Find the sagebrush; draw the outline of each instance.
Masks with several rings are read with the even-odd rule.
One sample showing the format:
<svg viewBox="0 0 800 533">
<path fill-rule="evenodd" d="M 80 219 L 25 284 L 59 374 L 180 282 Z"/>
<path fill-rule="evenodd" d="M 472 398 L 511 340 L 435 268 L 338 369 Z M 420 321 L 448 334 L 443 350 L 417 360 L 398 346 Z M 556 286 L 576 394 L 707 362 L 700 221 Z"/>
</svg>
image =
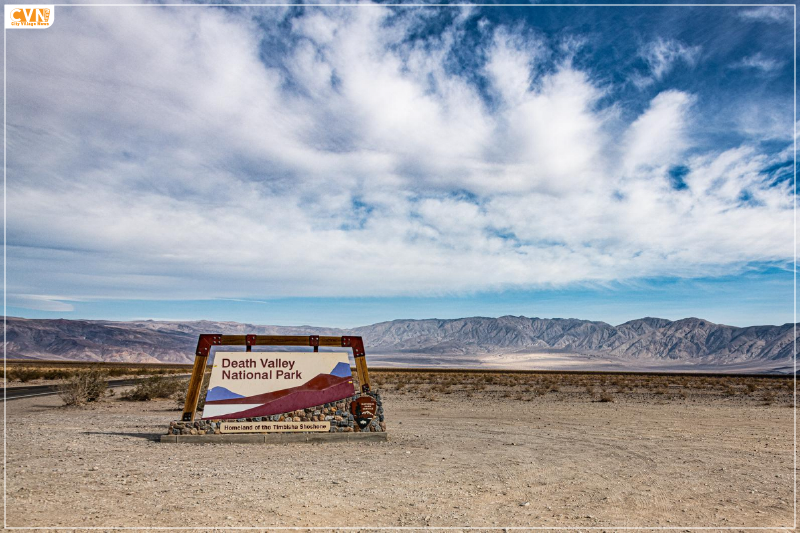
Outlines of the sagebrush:
<svg viewBox="0 0 800 533">
<path fill-rule="evenodd" d="M 147 401 L 160 398 L 171 398 L 178 394 L 182 389 L 185 390 L 186 381 L 184 380 L 161 376 L 151 376 L 138 383 L 134 388 L 129 390 L 122 395 L 122 398 L 129 401 Z"/>
<path fill-rule="evenodd" d="M 86 403 L 95 401 L 106 395 L 108 388 L 107 374 L 98 370 L 88 370 L 90 371 L 80 372 L 73 375 L 65 382 L 58 386 L 58 393 L 66 405 L 82 405 Z"/>
</svg>

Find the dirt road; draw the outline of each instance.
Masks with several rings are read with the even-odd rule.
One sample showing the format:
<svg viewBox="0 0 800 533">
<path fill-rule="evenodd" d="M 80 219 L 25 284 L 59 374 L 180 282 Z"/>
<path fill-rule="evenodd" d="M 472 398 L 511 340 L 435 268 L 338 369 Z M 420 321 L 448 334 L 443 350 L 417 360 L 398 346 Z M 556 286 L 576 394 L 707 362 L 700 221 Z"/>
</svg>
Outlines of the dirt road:
<svg viewBox="0 0 800 533">
<path fill-rule="evenodd" d="M 8 403 L 8 526 L 259 526 L 607 526 L 745 526 L 778 527 L 792 524 L 793 481 L 792 410 L 784 400 L 768 405 L 738 398 L 679 398 L 643 400 L 618 395 L 614 402 L 594 402 L 591 397 L 554 392 L 525 401 L 491 390 L 467 395 L 457 392 L 440 395 L 435 401 L 389 389 L 384 394 L 390 443 L 277 445 L 167 445 L 151 440 L 179 415 L 174 401 L 131 403 L 110 399 L 88 408 L 62 408 L 58 397 L 29 398 Z"/>
</svg>

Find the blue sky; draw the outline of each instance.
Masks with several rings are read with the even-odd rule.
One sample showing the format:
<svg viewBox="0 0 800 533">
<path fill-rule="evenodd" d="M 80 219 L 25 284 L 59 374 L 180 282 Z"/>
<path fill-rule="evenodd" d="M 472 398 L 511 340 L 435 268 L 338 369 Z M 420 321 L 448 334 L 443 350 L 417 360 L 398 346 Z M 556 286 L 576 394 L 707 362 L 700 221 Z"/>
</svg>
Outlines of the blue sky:
<svg viewBox="0 0 800 533">
<path fill-rule="evenodd" d="M 8 314 L 25 317 L 207 319 L 258 323 L 351 326 L 398 318 L 520 315 L 583 318 L 619 323 L 640 316 L 698 317 L 735 326 L 793 321 L 793 149 L 793 7 L 390 7 L 370 5 L 343 7 L 164 8 L 60 7 L 56 25 L 44 31 L 10 30 L 7 37 Z"/>
</svg>

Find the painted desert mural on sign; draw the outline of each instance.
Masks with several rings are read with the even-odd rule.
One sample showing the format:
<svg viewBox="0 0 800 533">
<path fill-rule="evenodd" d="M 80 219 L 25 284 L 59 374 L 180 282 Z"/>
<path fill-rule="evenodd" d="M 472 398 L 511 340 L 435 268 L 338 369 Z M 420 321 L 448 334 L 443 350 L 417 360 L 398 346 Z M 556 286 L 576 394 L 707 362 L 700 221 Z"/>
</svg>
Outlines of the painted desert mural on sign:
<svg viewBox="0 0 800 533">
<path fill-rule="evenodd" d="M 232 419 L 268 416 L 333 402 L 352 396 L 355 392 L 347 352 L 219 352 L 215 354 L 203 415 L 203 419 Z"/>
</svg>

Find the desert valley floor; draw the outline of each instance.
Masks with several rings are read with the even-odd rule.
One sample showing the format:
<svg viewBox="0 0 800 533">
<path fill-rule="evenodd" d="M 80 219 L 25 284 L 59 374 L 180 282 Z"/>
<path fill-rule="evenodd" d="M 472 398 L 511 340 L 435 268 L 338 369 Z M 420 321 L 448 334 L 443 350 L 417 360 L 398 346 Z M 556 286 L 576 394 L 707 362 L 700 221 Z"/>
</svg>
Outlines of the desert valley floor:
<svg viewBox="0 0 800 533">
<path fill-rule="evenodd" d="M 179 413 L 174 400 L 123 402 L 118 395 L 86 407 L 64 408 L 58 396 L 41 396 L 7 403 L 7 518 L 9 526 L 144 526 L 165 527 L 284 526 L 493 527 L 512 526 L 643 527 L 667 526 L 774 527 L 793 525 L 793 418 L 791 381 L 735 378 L 657 378 L 655 384 L 638 383 L 639 378 L 596 378 L 596 382 L 560 381 L 559 376 L 537 377 L 428 374 L 428 378 L 388 372 L 375 378 L 384 395 L 390 441 L 385 443 L 351 443 L 260 445 L 163 444 L 153 441 Z"/>
</svg>

